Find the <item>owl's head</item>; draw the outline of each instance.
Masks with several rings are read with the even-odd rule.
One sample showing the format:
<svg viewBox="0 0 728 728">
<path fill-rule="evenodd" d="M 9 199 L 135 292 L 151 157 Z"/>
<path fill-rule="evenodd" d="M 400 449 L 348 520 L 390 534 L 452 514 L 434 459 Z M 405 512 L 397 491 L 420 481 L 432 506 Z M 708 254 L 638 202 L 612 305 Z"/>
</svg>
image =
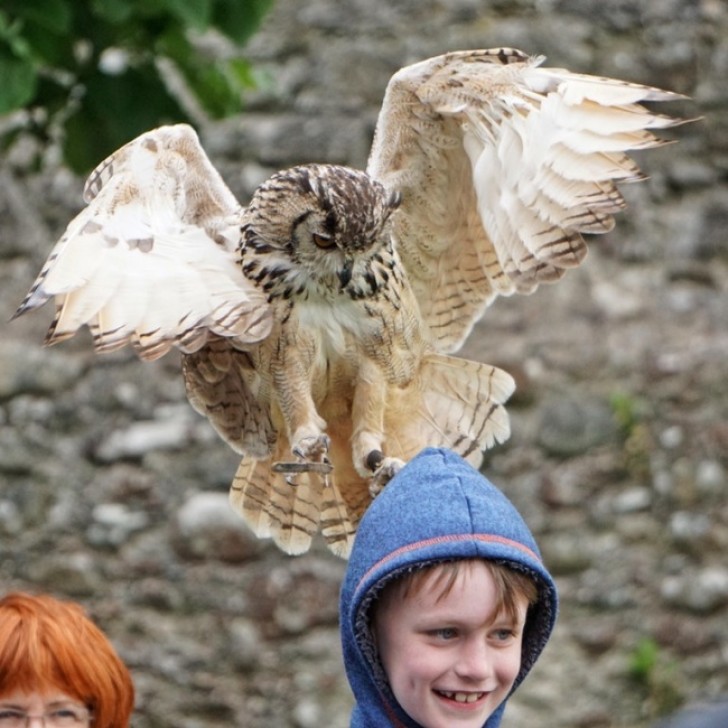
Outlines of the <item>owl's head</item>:
<svg viewBox="0 0 728 728">
<path fill-rule="evenodd" d="M 384 187 L 363 172 L 344 167 L 331 165 L 305 165 L 277 173 L 256 190 L 243 216 L 241 251 L 243 269 L 246 275 L 274 295 L 289 295 L 317 292 L 324 295 L 344 289 L 358 274 L 365 274 L 373 259 L 391 249 L 389 218 L 399 204 L 399 197 L 387 192 Z"/>
</svg>

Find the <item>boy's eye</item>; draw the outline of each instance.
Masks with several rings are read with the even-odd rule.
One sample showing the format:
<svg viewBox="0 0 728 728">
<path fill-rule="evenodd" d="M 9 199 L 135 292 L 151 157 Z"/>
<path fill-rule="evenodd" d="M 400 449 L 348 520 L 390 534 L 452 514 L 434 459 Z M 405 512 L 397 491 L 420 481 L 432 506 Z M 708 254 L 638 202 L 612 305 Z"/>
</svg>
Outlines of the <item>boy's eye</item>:
<svg viewBox="0 0 728 728">
<path fill-rule="evenodd" d="M 501 629 L 494 630 L 491 634 L 494 639 L 499 642 L 507 642 L 515 638 L 516 634 L 515 630 L 511 628 L 499 628 Z"/>
<path fill-rule="evenodd" d="M 435 629 L 430 632 L 431 635 L 439 639 L 444 641 L 451 640 L 457 637 L 457 630 L 454 628 L 449 627 L 443 628 Z"/>
</svg>

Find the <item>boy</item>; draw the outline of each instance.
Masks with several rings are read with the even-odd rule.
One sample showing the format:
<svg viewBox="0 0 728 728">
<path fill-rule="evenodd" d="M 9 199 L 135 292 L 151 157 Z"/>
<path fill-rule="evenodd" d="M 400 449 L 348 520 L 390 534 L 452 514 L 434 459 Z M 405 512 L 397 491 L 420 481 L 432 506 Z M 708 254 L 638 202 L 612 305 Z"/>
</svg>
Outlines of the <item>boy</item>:
<svg viewBox="0 0 728 728">
<path fill-rule="evenodd" d="M 557 599 L 555 584 L 543 565 L 535 541 L 520 515 L 506 497 L 457 454 L 441 449 L 428 448 L 408 463 L 375 499 L 360 522 L 341 593 L 340 614 L 345 667 L 356 701 L 351 720 L 351 728 L 453 728 L 498 728 L 508 698 L 533 665 L 548 640 L 556 619 Z"/>
</svg>

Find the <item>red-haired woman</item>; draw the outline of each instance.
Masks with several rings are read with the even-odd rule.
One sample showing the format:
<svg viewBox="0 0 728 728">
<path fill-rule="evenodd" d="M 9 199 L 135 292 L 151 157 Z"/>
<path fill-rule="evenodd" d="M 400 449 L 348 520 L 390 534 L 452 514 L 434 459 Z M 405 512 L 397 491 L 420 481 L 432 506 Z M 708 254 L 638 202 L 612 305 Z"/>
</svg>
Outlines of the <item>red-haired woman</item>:
<svg viewBox="0 0 728 728">
<path fill-rule="evenodd" d="M 79 605 L 50 597 L 15 593 L 0 599 L 0 728 L 123 728 L 127 728 L 134 703 L 134 689 L 129 672 L 102 631 L 92 623 Z"/>
</svg>

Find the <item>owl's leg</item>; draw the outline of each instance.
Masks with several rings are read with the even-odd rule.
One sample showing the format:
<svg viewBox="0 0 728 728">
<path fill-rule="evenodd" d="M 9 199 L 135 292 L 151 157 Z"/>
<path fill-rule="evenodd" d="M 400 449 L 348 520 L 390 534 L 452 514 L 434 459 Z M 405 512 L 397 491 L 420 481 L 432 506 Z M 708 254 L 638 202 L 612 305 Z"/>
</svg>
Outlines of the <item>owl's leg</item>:
<svg viewBox="0 0 728 728">
<path fill-rule="evenodd" d="M 360 364 L 359 374 L 352 407 L 353 434 L 352 439 L 352 457 L 355 468 L 360 476 L 369 480 L 371 496 L 377 495 L 391 478 L 405 464 L 401 459 L 384 456 L 384 417 L 388 385 L 381 368 L 373 361 L 366 359 Z"/>
<path fill-rule="evenodd" d="M 272 372 L 278 404 L 288 429 L 292 453 L 299 461 L 294 463 L 279 463 L 276 469 L 280 472 L 300 472 L 308 470 L 307 464 L 315 465 L 309 469 L 319 472 L 327 472 L 331 470 L 327 455 L 330 441 L 325 432 L 326 421 L 318 415 L 311 391 L 310 371 L 293 341 L 278 346 L 279 355 L 272 363 Z"/>
</svg>

